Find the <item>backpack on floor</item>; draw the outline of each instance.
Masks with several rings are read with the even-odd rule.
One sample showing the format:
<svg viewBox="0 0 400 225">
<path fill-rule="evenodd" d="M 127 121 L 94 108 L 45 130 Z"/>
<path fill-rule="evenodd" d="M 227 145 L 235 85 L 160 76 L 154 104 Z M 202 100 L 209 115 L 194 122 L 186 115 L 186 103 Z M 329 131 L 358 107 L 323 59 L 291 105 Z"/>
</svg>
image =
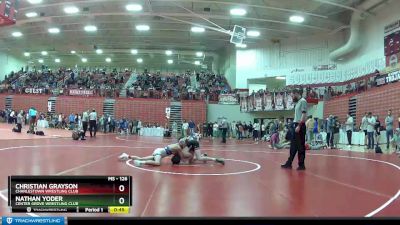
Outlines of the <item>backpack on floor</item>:
<svg viewBox="0 0 400 225">
<path fill-rule="evenodd" d="M 376 146 L 375 149 L 375 153 L 383 154 L 381 153 L 383 153 L 381 148 L 379 147 L 381 146 Z"/>
<path fill-rule="evenodd" d="M 36 135 L 40 136 L 44 136 L 44 132 L 42 131 L 36 131 Z"/>
<path fill-rule="evenodd" d="M 75 130 L 75 131 L 72 132 L 72 139 L 74 140 L 78 140 L 79 138 L 79 132 Z"/>
</svg>

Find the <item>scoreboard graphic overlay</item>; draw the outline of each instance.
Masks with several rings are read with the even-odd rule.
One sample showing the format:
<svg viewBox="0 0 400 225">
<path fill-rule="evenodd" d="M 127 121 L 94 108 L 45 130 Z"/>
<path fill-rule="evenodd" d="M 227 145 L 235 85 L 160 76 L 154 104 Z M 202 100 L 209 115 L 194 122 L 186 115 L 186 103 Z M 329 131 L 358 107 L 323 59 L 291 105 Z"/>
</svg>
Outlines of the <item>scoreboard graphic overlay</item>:
<svg viewBox="0 0 400 225">
<path fill-rule="evenodd" d="M 119 214 L 128 213 L 132 204 L 132 176 L 9 176 L 8 189 L 9 196 L 8 204 L 12 212 L 53 213 L 104 213 Z"/>
</svg>

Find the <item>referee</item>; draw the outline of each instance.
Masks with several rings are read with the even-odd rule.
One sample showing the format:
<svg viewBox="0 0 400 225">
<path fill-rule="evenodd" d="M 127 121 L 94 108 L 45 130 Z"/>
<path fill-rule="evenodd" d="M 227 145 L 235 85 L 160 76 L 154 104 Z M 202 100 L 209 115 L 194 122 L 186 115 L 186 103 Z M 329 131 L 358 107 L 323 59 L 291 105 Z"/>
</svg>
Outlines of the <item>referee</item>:
<svg viewBox="0 0 400 225">
<path fill-rule="evenodd" d="M 94 108 L 91 113 L 90 111 L 89 118 L 89 126 L 90 136 L 93 137 L 93 136 L 96 137 L 97 127 L 97 114 Z M 92 133 L 93 129 L 94 131 L 94 136 Z"/>
<path fill-rule="evenodd" d="M 291 138 L 290 149 L 290 155 L 286 163 L 281 165 L 282 168 L 288 169 L 292 169 L 292 163 L 297 152 L 298 154 L 298 166 L 297 170 L 305 170 L 305 153 L 306 155 L 305 148 L 305 141 L 306 129 L 305 122 L 307 114 L 307 102 L 302 96 L 301 90 L 294 89 L 293 92 L 293 101 L 295 104 L 295 113 L 293 122 L 290 127 Z"/>
</svg>

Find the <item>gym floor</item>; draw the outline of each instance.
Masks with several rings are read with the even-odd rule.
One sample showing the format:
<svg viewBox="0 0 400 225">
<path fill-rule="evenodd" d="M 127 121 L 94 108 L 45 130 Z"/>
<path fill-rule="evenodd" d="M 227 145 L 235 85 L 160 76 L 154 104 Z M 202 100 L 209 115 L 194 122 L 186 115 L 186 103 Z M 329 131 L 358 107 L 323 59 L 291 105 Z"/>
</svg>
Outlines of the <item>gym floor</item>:
<svg viewBox="0 0 400 225">
<path fill-rule="evenodd" d="M 131 161 L 119 162 L 116 157 L 123 152 L 133 155 L 144 156 L 151 154 L 154 149 L 172 143 L 172 139 L 130 136 L 100 135 L 95 138 L 88 137 L 86 141 L 73 141 L 70 131 L 49 129 L 45 131 L 46 136 L 40 137 L 24 133 L 18 134 L 12 133 L 10 125 L 0 124 L 1 133 L 0 138 L 0 215 L 11 215 L 7 202 L 7 176 L 12 175 L 131 175 L 133 179 L 133 205 L 129 216 L 154 217 L 174 216 L 213 217 L 354 217 L 372 216 L 377 217 L 400 216 L 400 160 L 395 154 L 383 154 L 365 153 L 336 150 L 308 151 L 306 158 L 306 171 L 296 171 L 296 163 L 293 170 L 284 170 L 279 167 L 288 158 L 288 150 L 270 150 L 265 143 L 255 144 L 249 141 L 228 140 L 228 144 L 221 144 L 219 140 L 205 139 L 201 141 L 201 151 L 211 156 L 223 157 L 227 160 L 225 166 L 209 162 L 190 165 L 172 166 L 169 159 L 163 159 L 163 166 L 136 168 Z M 67 216 L 88 216 L 88 214 L 71 214 Z M 111 216 L 109 215 L 91 215 L 89 216 Z M 45 216 L 51 214 L 40 214 L 37 216 Z"/>
</svg>

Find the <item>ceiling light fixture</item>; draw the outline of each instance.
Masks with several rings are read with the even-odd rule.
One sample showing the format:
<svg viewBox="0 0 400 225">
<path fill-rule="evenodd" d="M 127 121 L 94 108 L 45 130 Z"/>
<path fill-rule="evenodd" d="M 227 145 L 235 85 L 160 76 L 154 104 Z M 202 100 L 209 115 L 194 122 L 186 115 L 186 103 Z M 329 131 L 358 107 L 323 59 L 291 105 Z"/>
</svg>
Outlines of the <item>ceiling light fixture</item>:
<svg viewBox="0 0 400 225">
<path fill-rule="evenodd" d="M 96 52 L 98 54 L 102 54 L 103 52 L 103 50 L 101 49 L 97 49 Z"/>
<path fill-rule="evenodd" d="M 167 61 L 168 64 L 173 64 L 173 60 L 170 59 L 168 60 Z"/>
<path fill-rule="evenodd" d="M 79 12 L 79 8 L 78 8 L 74 6 L 68 6 L 70 7 L 65 7 L 64 10 L 65 13 L 70 14 L 74 14 Z"/>
<path fill-rule="evenodd" d="M 230 14 L 236 16 L 243 16 L 247 14 L 247 11 L 245 9 L 239 8 L 234 8 L 230 10 Z"/>
<path fill-rule="evenodd" d="M 42 3 L 42 0 L 28 0 L 29 3 L 33 4 L 37 4 Z"/>
<path fill-rule="evenodd" d="M 294 15 L 290 17 L 289 20 L 294 23 L 300 23 L 304 22 L 305 18 L 304 20 L 304 17 L 298 15 Z"/>
<path fill-rule="evenodd" d="M 200 65 L 200 61 L 195 61 L 194 64 L 196 65 Z"/>
<path fill-rule="evenodd" d="M 73 54 L 76 54 L 76 51 L 73 50 L 69 53 Z"/>
<path fill-rule="evenodd" d="M 24 52 L 24 56 L 27 57 L 31 56 L 30 55 L 30 53 L 28 52 Z"/>
<path fill-rule="evenodd" d="M 92 25 L 87 25 L 89 26 L 85 26 L 84 29 L 86 32 L 93 32 L 97 31 L 97 27 Z"/>
<path fill-rule="evenodd" d="M 48 31 L 49 33 L 54 34 L 60 33 L 60 29 L 58 28 L 49 28 Z"/>
<path fill-rule="evenodd" d="M 253 37 L 257 37 L 260 36 L 260 32 L 255 30 L 251 30 L 247 32 L 247 36 Z"/>
<path fill-rule="evenodd" d="M 42 50 L 41 55 L 45 56 L 49 54 L 48 53 L 47 51 L 43 51 Z"/>
<path fill-rule="evenodd" d="M 142 5 L 138 4 L 129 4 L 127 5 L 126 6 L 126 10 L 129 11 L 137 11 L 135 12 L 140 11 L 143 9 Z"/>
<path fill-rule="evenodd" d="M 83 58 L 80 60 L 84 63 L 86 63 L 88 61 L 87 58 Z"/>
<path fill-rule="evenodd" d="M 203 52 L 196 52 L 196 56 L 198 57 L 202 57 L 203 56 Z"/>
<path fill-rule="evenodd" d="M 112 61 L 111 58 L 107 58 L 104 60 L 108 63 L 110 63 Z"/>
<path fill-rule="evenodd" d="M 150 27 L 147 25 L 137 25 L 136 28 L 136 30 L 141 31 L 146 31 L 150 30 Z"/>
<path fill-rule="evenodd" d="M 132 55 L 134 55 L 138 54 L 138 50 L 136 49 L 132 49 L 131 52 Z"/>
<path fill-rule="evenodd" d="M 60 63 L 62 61 L 58 58 L 56 58 L 55 61 L 55 63 Z"/>
<path fill-rule="evenodd" d="M 38 16 L 38 13 L 34 12 L 29 12 L 24 15 L 29 18 L 36 17 Z"/>
<path fill-rule="evenodd" d="M 137 61 L 138 63 L 142 63 L 143 61 L 143 59 L 142 58 L 138 58 Z"/>
<path fill-rule="evenodd" d="M 170 50 L 166 50 L 165 53 L 165 54 L 169 56 L 173 54 L 174 53 Z"/>
<path fill-rule="evenodd" d="M 20 32 L 18 30 L 17 32 L 13 32 L 12 35 L 14 37 L 20 37 L 24 35 Z"/>
<path fill-rule="evenodd" d="M 200 33 L 205 32 L 205 28 L 201 27 L 193 27 L 192 26 L 191 31 L 195 33 Z"/>
<path fill-rule="evenodd" d="M 43 63 L 45 61 L 43 59 L 39 59 L 38 61 L 39 63 Z"/>
</svg>

